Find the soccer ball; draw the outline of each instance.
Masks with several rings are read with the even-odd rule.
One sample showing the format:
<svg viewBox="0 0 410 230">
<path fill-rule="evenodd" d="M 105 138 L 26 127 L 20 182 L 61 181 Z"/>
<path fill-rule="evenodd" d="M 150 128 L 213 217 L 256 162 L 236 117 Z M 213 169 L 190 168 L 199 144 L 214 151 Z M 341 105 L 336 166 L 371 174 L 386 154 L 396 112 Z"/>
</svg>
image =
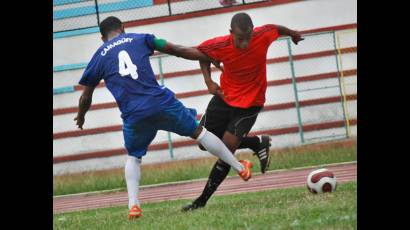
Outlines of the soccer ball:
<svg viewBox="0 0 410 230">
<path fill-rule="evenodd" d="M 310 172 L 307 178 L 307 187 L 309 191 L 315 194 L 320 193 L 330 192 L 334 192 L 336 190 L 337 184 L 336 178 L 332 172 L 325 168 L 316 170 Z"/>
</svg>

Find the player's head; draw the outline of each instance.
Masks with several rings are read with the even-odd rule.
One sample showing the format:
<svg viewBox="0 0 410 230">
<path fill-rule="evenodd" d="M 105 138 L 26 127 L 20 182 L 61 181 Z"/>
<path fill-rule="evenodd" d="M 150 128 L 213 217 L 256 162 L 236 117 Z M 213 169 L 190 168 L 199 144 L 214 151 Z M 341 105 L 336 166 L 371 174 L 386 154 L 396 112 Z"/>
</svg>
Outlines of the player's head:
<svg viewBox="0 0 410 230">
<path fill-rule="evenodd" d="M 253 23 L 249 15 L 245 13 L 237 13 L 232 17 L 231 22 L 231 26 L 230 33 L 233 34 L 234 42 L 234 46 L 237 48 L 242 49 L 246 49 L 248 46 L 250 41 L 251 41 L 253 29 Z"/>
<path fill-rule="evenodd" d="M 102 36 L 102 40 L 105 42 L 118 35 L 119 34 L 124 33 L 124 27 L 121 21 L 121 20 L 116 17 L 112 16 L 110 16 L 102 21 L 99 26 L 100 32 Z"/>
</svg>

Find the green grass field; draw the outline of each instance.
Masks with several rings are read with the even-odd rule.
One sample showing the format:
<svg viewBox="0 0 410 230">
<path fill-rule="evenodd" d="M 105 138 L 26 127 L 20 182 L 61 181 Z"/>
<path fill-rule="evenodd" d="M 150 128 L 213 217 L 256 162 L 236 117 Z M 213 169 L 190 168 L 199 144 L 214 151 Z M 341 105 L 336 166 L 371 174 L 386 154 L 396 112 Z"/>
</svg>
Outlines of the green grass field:
<svg viewBox="0 0 410 230">
<path fill-rule="evenodd" d="M 143 218 L 133 221 L 127 221 L 127 210 L 126 206 L 53 215 L 53 229 L 174 229 L 271 229 L 357 229 L 357 202 L 357 182 L 339 183 L 336 192 L 328 194 L 313 195 L 304 187 L 281 189 L 232 195 L 214 196 L 205 208 L 189 213 L 183 213 L 179 211 L 182 205 L 187 204 L 191 200 L 163 201 L 165 202 L 143 204 Z"/>
<path fill-rule="evenodd" d="M 282 169 L 288 169 L 298 167 L 352 161 L 357 160 L 356 141 L 352 141 L 346 142 L 315 145 L 284 149 L 276 151 L 271 151 L 272 158 L 269 170 Z M 120 188 L 126 189 L 123 168 L 101 172 L 88 172 L 69 175 L 53 176 L 53 195 L 60 195 Z M 210 158 L 173 162 L 164 164 L 146 165 L 142 165 L 142 172 L 141 185 L 146 185 L 202 178 L 207 178 L 212 167 L 217 158 L 212 157 Z M 260 166 L 257 157 L 250 154 L 239 154 L 238 158 L 243 159 L 245 158 L 251 160 L 254 164 L 253 172 L 260 172 Z M 233 169 L 229 175 L 234 175 Z"/>
</svg>

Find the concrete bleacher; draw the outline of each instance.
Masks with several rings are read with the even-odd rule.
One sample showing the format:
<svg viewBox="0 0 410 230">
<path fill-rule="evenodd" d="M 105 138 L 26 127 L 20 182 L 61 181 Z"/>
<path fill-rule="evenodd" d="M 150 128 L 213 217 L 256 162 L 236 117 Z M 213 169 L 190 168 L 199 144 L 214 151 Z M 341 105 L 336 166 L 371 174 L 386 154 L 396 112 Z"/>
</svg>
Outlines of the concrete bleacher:
<svg viewBox="0 0 410 230">
<path fill-rule="evenodd" d="M 94 52 L 101 44 L 97 33 L 54 39 L 53 53 L 54 61 L 53 84 L 54 89 L 53 106 L 54 110 L 53 123 L 53 142 L 54 174 L 100 169 L 123 167 L 126 154 L 123 148 L 120 113 L 111 94 L 105 87 L 99 87 L 95 90 L 92 109 L 87 114 L 83 132 L 77 130 L 73 119 L 75 115 L 81 88 L 77 84 L 86 64 Z M 339 84 L 337 60 L 335 54 L 334 34 L 327 32 L 309 36 L 297 46 L 292 45 L 292 50 L 298 90 L 302 91 L 298 94 L 301 107 L 300 111 L 307 139 L 345 134 L 343 108 L 340 102 L 340 88 L 334 86 Z M 273 147 L 282 147 L 301 144 L 299 134 L 291 67 L 287 58 L 289 53 L 286 39 L 281 39 L 272 44 L 267 55 L 268 60 L 267 71 L 268 87 L 266 98 L 265 110 L 261 112 L 252 130 L 253 134 L 267 133 L 273 137 Z M 297 2 L 274 6 L 250 9 L 245 11 L 253 18 L 255 26 L 271 23 L 279 24 L 303 31 L 318 30 L 327 30 L 348 31 L 356 25 L 356 0 L 337 0 L 321 1 L 297 1 Z M 173 42 L 189 46 L 193 46 L 209 38 L 227 34 L 230 19 L 235 12 L 226 13 L 127 28 L 127 32 L 139 32 L 152 33 Z M 178 98 L 188 107 L 196 108 L 199 114 L 203 114 L 212 95 L 208 94 L 197 62 L 168 56 L 162 58 L 165 85 L 177 94 Z M 143 164 L 174 160 L 210 156 L 208 152 L 200 151 L 189 138 L 171 134 L 171 138 L 174 144 L 172 159 L 168 149 L 168 137 L 166 132 L 160 131 L 155 138 L 147 155 L 143 160 Z M 352 134 L 356 135 L 356 92 L 357 73 L 356 50 L 356 32 L 340 33 L 341 56 L 346 85 L 347 102 Z M 151 61 L 155 74 L 159 74 L 158 56 L 153 56 Z M 216 69 L 212 74 L 213 79 L 218 82 L 219 73 Z M 319 86 L 330 88 L 314 91 L 305 91 Z"/>
</svg>

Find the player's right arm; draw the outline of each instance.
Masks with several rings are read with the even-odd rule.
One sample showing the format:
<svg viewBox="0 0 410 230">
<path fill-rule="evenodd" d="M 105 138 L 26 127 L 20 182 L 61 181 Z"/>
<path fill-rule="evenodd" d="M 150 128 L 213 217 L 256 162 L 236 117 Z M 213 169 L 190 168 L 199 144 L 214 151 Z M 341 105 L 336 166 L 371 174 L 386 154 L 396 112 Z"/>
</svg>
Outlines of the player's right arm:
<svg viewBox="0 0 410 230">
<path fill-rule="evenodd" d="M 211 63 L 215 65 L 215 67 L 219 69 L 223 72 L 225 70 L 219 65 L 222 61 L 223 54 L 222 54 L 217 50 L 219 49 L 210 48 L 215 46 L 215 44 L 222 43 L 226 42 L 225 41 L 225 40 L 218 38 L 215 38 L 204 41 L 196 48 L 199 50 L 204 53 L 208 56 L 213 60 L 212 62 L 204 60 L 200 60 L 199 62 L 202 74 L 203 74 L 204 80 L 210 94 L 217 95 L 222 98 L 224 98 L 224 95 L 222 90 L 218 84 L 212 80 L 211 75 Z"/>
<path fill-rule="evenodd" d="M 92 98 L 94 90 L 101 80 L 103 75 L 100 73 L 101 67 L 101 61 L 99 57 L 100 56 L 98 52 L 96 52 L 87 66 L 79 82 L 84 88 L 79 100 L 78 111 L 77 115 L 74 119 L 78 128 L 83 129 L 83 125 L 85 120 L 85 115 L 90 107 L 92 102 Z"/>
<path fill-rule="evenodd" d="M 92 103 L 92 98 L 95 87 L 85 86 L 82 94 L 79 100 L 79 107 L 77 115 L 74 119 L 78 128 L 83 129 L 83 125 L 85 120 L 85 115 L 89 109 Z"/>
<path fill-rule="evenodd" d="M 199 60 L 200 64 L 201 71 L 204 77 L 205 83 L 208 89 L 208 92 L 211 94 L 220 96 L 222 99 L 224 96 L 223 92 L 218 84 L 212 80 L 211 75 L 211 62 L 207 61 L 200 61 Z M 217 67 L 219 66 L 219 62 L 217 62 Z"/>
</svg>

